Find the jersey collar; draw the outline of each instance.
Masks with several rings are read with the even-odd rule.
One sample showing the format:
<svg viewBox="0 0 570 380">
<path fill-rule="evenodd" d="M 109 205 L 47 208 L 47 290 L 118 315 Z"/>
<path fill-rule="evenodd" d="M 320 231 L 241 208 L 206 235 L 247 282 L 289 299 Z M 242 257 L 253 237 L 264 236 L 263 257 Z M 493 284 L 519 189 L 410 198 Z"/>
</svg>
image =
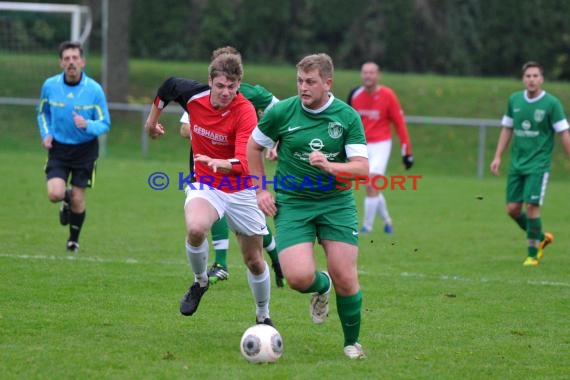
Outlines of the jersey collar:
<svg viewBox="0 0 570 380">
<path fill-rule="evenodd" d="M 328 93 L 329 97 L 328 101 L 321 107 L 317 109 L 310 109 L 304 106 L 302 102 L 301 103 L 302 108 L 307 112 L 314 114 L 317 114 L 322 112 L 328 108 L 331 105 L 335 98 L 331 91 Z"/>
<path fill-rule="evenodd" d="M 529 103 L 533 103 L 538 101 L 544 97 L 546 93 L 543 89 L 540 94 L 536 97 L 531 99 L 528 97 L 528 93 L 526 89 L 524 92 L 524 96 L 525 100 Z"/>
</svg>

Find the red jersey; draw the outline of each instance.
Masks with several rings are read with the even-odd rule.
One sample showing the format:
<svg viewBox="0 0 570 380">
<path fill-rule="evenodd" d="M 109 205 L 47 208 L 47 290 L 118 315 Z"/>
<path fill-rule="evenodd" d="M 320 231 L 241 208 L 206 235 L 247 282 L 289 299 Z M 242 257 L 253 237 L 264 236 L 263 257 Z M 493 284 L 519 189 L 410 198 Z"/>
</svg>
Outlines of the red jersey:
<svg viewBox="0 0 570 380">
<path fill-rule="evenodd" d="M 170 99 L 180 103 L 189 114 L 192 145 L 192 151 L 194 155 L 199 154 L 206 155 L 212 158 L 232 160 L 233 165 L 230 173 L 215 173 L 206 165 L 195 161 L 194 170 L 197 182 L 210 185 L 222 191 L 229 193 L 244 189 L 252 183 L 244 183 L 243 179 L 249 175 L 246 154 L 247 143 L 251 134 L 257 123 L 257 114 L 252 104 L 240 92 L 227 108 L 217 109 L 212 106 L 210 100 L 210 88 L 206 85 L 190 80 L 171 78 L 162 85 L 155 100 L 155 105 L 159 108 L 164 108 Z"/>
<path fill-rule="evenodd" d="M 381 86 L 372 93 L 368 93 L 362 85 L 353 90 L 349 96 L 348 103 L 358 112 L 361 117 L 364 128 L 366 138 L 368 143 L 379 142 L 389 140 L 392 138 L 390 125 L 394 124 L 402 149 L 402 155 L 411 155 L 411 148 L 410 141 L 402 109 L 398 99 L 394 91 L 387 87 Z"/>
</svg>

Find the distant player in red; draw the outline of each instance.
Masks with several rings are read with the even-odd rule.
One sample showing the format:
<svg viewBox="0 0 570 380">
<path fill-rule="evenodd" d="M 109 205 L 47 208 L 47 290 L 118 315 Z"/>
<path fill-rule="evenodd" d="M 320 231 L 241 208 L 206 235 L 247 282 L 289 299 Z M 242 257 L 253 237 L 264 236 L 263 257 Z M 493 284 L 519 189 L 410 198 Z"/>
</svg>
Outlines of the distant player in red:
<svg viewBox="0 0 570 380">
<path fill-rule="evenodd" d="M 207 235 L 214 222 L 225 216 L 229 226 L 236 234 L 247 269 L 247 276 L 256 306 L 256 322 L 272 325 L 269 313 L 270 283 L 270 273 L 262 254 L 262 236 L 268 234 L 264 215 L 258 207 L 255 191 L 242 181 L 249 173 L 246 154 L 246 147 L 250 136 L 257 123 L 257 114 L 252 104 L 238 91 L 243 73 L 241 55 L 237 53 L 223 52 L 219 54 L 214 53 L 210 64 L 208 85 L 192 80 L 176 78 L 167 79 L 160 87 L 146 122 L 146 131 L 153 139 L 162 136 L 166 131 L 158 121 L 163 108 L 170 102 L 175 101 L 189 113 L 192 148 L 196 181 L 187 183 L 185 204 L 184 208 L 187 234 L 186 251 L 194 276 L 194 282 L 180 302 L 180 312 L 187 316 L 194 314 L 203 295 L 208 289 L 207 265 L 208 261 L 208 244 Z"/>
<path fill-rule="evenodd" d="M 347 101 L 360 115 L 363 123 L 368 149 L 370 176 L 385 175 L 386 170 L 390 155 L 392 143 L 391 126 L 393 124 L 400 141 L 403 160 L 406 169 L 410 169 L 413 164 L 413 158 L 410 141 L 402 109 L 396 95 L 392 89 L 378 84 L 381 75 L 379 66 L 373 62 L 367 62 L 362 65 L 361 71 L 362 85 L 352 90 Z M 376 212 L 380 215 L 384 222 L 384 232 L 389 234 L 393 232 L 392 220 L 388 212 L 386 201 L 382 193 L 375 189 L 370 185 L 366 185 L 366 198 L 364 204 L 364 215 L 361 233 L 368 233 L 372 231 Z"/>
</svg>

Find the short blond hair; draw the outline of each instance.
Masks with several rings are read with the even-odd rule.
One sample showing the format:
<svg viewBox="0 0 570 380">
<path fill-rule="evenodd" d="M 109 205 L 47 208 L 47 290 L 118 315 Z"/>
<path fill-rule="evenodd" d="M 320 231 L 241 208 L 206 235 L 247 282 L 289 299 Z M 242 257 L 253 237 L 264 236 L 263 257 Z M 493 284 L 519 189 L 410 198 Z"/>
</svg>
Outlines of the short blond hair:
<svg viewBox="0 0 570 380">
<path fill-rule="evenodd" d="M 326 81 L 328 79 L 332 79 L 334 72 L 334 68 L 332 60 L 330 56 L 324 53 L 319 53 L 306 56 L 296 65 L 297 69 L 304 72 L 308 72 L 317 69 L 321 78 Z"/>
</svg>

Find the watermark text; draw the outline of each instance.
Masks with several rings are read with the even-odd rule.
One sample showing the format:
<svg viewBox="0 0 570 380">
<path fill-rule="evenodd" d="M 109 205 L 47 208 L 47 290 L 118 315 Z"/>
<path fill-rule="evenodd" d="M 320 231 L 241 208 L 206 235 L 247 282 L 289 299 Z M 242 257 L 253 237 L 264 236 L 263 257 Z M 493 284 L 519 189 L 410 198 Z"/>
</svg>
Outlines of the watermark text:
<svg viewBox="0 0 570 380">
<path fill-rule="evenodd" d="M 310 176 L 298 177 L 290 175 L 280 176 L 264 176 L 260 177 L 252 175 L 242 176 L 229 176 L 217 177 L 209 175 L 200 176 L 199 181 L 195 181 L 195 173 L 186 174 L 182 172 L 178 172 L 177 190 L 183 190 L 187 187 L 192 190 L 217 189 L 224 191 L 254 190 L 260 189 L 278 191 L 304 191 L 357 190 L 369 186 L 378 191 L 391 190 L 418 190 L 418 180 L 422 179 L 422 175 L 397 175 L 353 176 L 349 173 L 343 171 L 337 175 L 322 175 L 315 178 Z M 147 181 L 150 188 L 154 190 L 164 190 L 170 186 L 170 178 L 166 173 L 157 171 L 150 174 Z"/>
</svg>

